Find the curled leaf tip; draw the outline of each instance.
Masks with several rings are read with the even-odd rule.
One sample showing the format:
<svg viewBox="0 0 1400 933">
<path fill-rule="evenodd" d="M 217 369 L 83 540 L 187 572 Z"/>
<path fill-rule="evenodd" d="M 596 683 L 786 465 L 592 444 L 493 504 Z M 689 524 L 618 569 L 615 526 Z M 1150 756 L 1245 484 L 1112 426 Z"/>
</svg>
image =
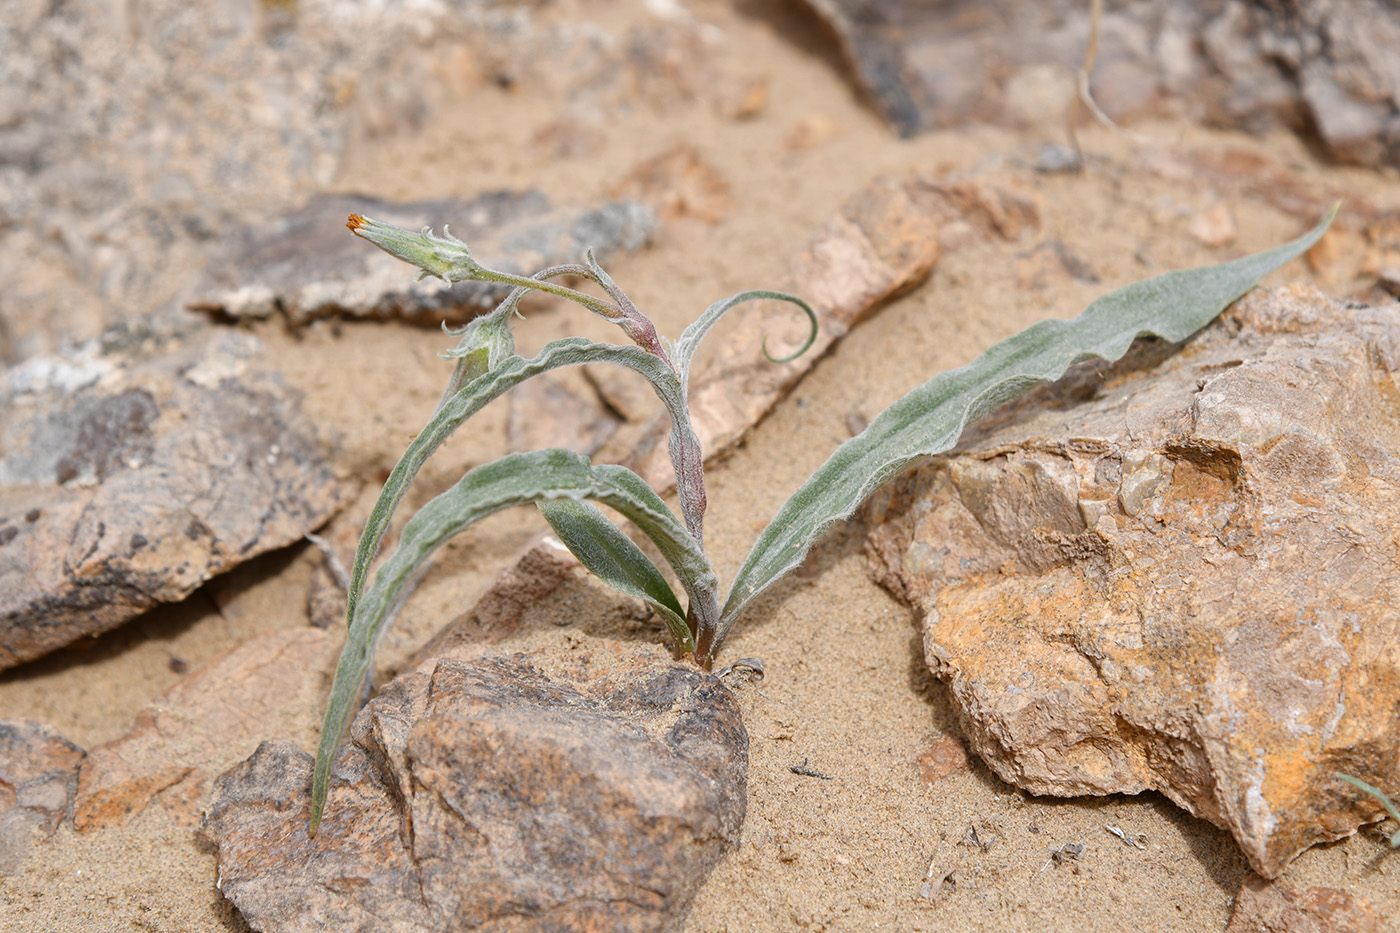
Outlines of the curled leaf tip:
<svg viewBox="0 0 1400 933">
<path fill-rule="evenodd" d="M 812 344 L 810 340 L 800 348 L 788 356 L 780 357 L 774 357 L 769 350 L 767 346 L 768 335 L 765 335 L 761 342 L 761 350 L 764 356 L 770 363 L 779 364 L 783 364 L 794 361 L 804 353 Z"/>
</svg>

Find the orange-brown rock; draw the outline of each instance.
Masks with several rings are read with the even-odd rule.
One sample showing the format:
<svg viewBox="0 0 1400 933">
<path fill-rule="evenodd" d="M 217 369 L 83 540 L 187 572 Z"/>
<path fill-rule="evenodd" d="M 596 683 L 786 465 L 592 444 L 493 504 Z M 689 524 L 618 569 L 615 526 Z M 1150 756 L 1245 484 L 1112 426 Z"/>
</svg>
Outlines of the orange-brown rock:
<svg viewBox="0 0 1400 933">
<path fill-rule="evenodd" d="M 316 707 L 321 701 L 323 679 L 315 675 L 333 665 L 335 644 L 326 632 L 313 628 L 265 632 L 227 650 L 138 712 L 132 731 L 116 740 L 93 747 L 80 769 L 73 822 L 80 831 L 125 824 L 136 818 L 155 800 L 167 808 L 178 822 L 195 824 L 206 801 L 210 779 L 245 756 L 278 721 Z"/>
<path fill-rule="evenodd" d="M 1256 871 L 1270 878 L 1306 846 L 1348 835 L 1380 809 L 1334 777 L 1342 771 L 1392 789 L 1400 760 L 1400 616 L 1395 597 L 1400 581 L 1400 306 L 1341 306 L 1302 286 L 1253 293 L 1177 353 L 1160 344 L 1141 345 L 1117 367 L 1086 366 L 981 425 L 956 453 L 908 473 L 872 500 L 872 553 L 878 576 L 922 612 L 926 662 L 951 689 L 969 745 L 1004 779 L 1041 795 L 1162 792 L 1184 808 L 1231 831 Z"/>
<path fill-rule="evenodd" d="M 1386 928 L 1383 919 L 1365 898 L 1337 888 L 1314 886 L 1302 890 L 1280 882 L 1271 882 L 1257 875 L 1250 875 L 1242 886 L 1226 933 L 1379 933 Z"/>
<path fill-rule="evenodd" d="M 362 711 L 351 730 L 353 741 L 336 760 L 325 818 L 315 838 L 308 836 L 312 758 L 288 743 L 270 742 L 220 778 L 203 831 L 219 848 L 219 887 L 255 929 L 440 931 L 484 928 L 518 930 L 674 930 L 713 863 L 736 842 L 744 813 L 747 739 L 734 698 L 714 677 L 688 665 L 662 664 L 650 653 L 630 664 L 569 679 L 546 676 L 522 656 L 464 662 L 449 660 L 396 679 Z"/>
</svg>

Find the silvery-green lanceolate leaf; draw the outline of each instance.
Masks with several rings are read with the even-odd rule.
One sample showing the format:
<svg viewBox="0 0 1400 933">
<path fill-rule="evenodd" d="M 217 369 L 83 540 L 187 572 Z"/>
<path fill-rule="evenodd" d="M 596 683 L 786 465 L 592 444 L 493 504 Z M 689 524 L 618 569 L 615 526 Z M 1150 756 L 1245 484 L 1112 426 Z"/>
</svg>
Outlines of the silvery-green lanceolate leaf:
<svg viewBox="0 0 1400 933">
<path fill-rule="evenodd" d="M 312 828 L 314 833 L 325 803 L 331 762 L 371 662 L 373 648 L 396 600 L 426 561 L 446 541 L 480 519 L 506 507 L 556 499 L 592 499 L 619 511 L 655 542 L 694 601 L 700 591 L 709 591 L 711 600 L 718 585 L 706 559 L 681 522 L 639 476 L 619 466 L 592 466 L 586 458 L 565 450 L 551 449 L 507 456 L 471 470 L 458 483 L 423 506 L 406 524 L 395 551 L 380 569 L 352 615 L 346 644 L 339 660 L 321 734 L 314 774 Z"/>
<path fill-rule="evenodd" d="M 508 357 L 494 369 L 470 381 L 449 398 L 445 398 L 424 428 L 411 442 L 389 476 L 368 519 L 358 547 L 347 594 L 347 619 L 353 619 L 369 566 L 375 556 L 397 505 L 426 460 L 461 424 L 493 400 L 532 376 L 564 366 L 591 363 L 613 363 L 631 368 L 646 378 L 673 417 L 687 421 L 676 376 L 662 360 L 636 347 L 599 344 L 584 338 L 566 338 L 550 342 L 534 358 Z"/>
<path fill-rule="evenodd" d="M 685 619 L 685 612 L 663 575 L 637 545 L 590 503 L 570 500 L 554 500 L 537 504 L 556 535 L 587 569 L 606 583 L 624 594 L 647 602 L 661 614 L 682 652 L 694 652 L 693 638 Z"/>
<path fill-rule="evenodd" d="M 1072 321 L 1045 320 L 994 346 L 968 365 L 939 375 L 892 404 L 861 434 L 844 443 L 783 505 L 756 543 L 738 573 L 722 612 L 721 639 L 752 600 L 782 575 L 796 567 L 826 528 L 849 515 L 875 490 L 916 459 L 952 449 L 968 424 L 1042 381 L 1057 379 L 1073 364 L 1092 358 L 1118 360 L 1138 336 L 1152 334 L 1172 342 L 1182 341 L 1206 325 L 1268 273 L 1307 250 L 1324 234 L 1336 211 L 1306 235 L 1274 249 L 1224 264 L 1174 272 L 1127 286 L 1097 300 Z"/>
</svg>

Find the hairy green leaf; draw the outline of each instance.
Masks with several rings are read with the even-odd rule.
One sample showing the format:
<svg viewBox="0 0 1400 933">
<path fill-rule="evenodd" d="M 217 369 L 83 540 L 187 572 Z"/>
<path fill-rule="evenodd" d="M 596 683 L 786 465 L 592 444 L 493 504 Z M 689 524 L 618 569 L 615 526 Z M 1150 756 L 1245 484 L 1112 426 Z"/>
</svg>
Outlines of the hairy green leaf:
<svg viewBox="0 0 1400 933">
<path fill-rule="evenodd" d="M 619 511 L 651 539 L 672 566 L 692 602 L 707 597 L 714 601 L 718 583 L 702 551 L 677 517 L 640 477 L 619 465 L 591 465 L 586 458 L 565 450 L 551 449 L 506 456 L 471 470 L 455 485 L 424 505 L 405 525 L 396 550 L 377 572 L 373 583 L 356 606 L 338 665 L 322 729 L 314 775 L 312 830 L 318 825 L 327 791 L 331 761 L 372 660 L 374 646 L 389 618 L 392 608 L 427 560 L 444 542 L 482 518 L 506 507 L 556 499 L 593 499 Z"/>
<path fill-rule="evenodd" d="M 685 620 L 685 611 L 662 574 L 637 545 L 590 503 L 570 500 L 539 502 L 538 507 L 558 537 L 589 571 L 620 592 L 645 601 L 654 607 L 663 618 L 682 651 L 694 652 L 693 637 Z"/>
<path fill-rule="evenodd" d="M 470 380 L 451 397 L 443 399 L 423 430 L 413 439 L 390 474 L 370 514 L 358 546 L 347 595 L 347 620 L 354 617 L 369 567 L 377 553 L 392 516 L 414 478 L 432 453 L 466 420 L 513 387 L 538 374 L 565 366 L 592 363 L 613 363 L 633 369 L 647 379 L 673 417 L 688 421 L 676 376 L 662 360 L 636 347 L 600 344 L 578 336 L 550 342 L 532 359 L 509 355 L 493 369 Z"/>
<path fill-rule="evenodd" d="M 1224 264 L 1174 272 L 1124 287 L 1099 299 L 1072 321 L 1045 320 L 997 344 L 968 365 L 941 374 L 893 403 L 861 434 L 846 442 L 792 495 L 763 532 L 737 574 L 721 615 L 720 640 L 754 598 L 780 577 L 797 566 L 826 528 L 850 515 L 877 488 L 920 457 L 944 452 L 954 446 L 967 425 L 1042 381 L 1057 379 L 1073 364 L 1092 358 L 1118 360 L 1138 336 L 1149 334 L 1180 342 L 1211 322 L 1226 307 L 1250 289 L 1260 278 L 1307 250 L 1324 234 L 1336 209 L 1320 225 L 1301 237 L 1274 249 Z"/>
</svg>

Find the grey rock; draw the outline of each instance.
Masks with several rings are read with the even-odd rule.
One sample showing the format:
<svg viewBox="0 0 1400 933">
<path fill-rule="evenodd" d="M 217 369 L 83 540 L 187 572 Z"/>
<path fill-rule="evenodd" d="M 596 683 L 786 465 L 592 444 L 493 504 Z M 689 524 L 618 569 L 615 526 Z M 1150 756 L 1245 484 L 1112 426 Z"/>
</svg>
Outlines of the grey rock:
<svg viewBox="0 0 1400 933">
<path fill-rule="evenodd" d="M 444 931 L 482 928 L 520 930 L 677 930 L 700 884 L 719 856 L 736 843 L 745 808 L 747 739 L 734 698 L 712 676 L 687 666 L 657 662 L 653 654 L 605 674 L 585 669 L 572 679 L 546 677 L 522 655 L 467 663 L 447 660 L 395 680 L 355 719 L 351 744 L 336 760 L 326 816 L 315 838 L 307 836 L 312 758 L 286 742 L 270 742 L 218 779 L 203 831 L 219 849 L 219 887 L 255 929 L 265 930 Z"/>
<path fill-rule="evenodd" d="M 614 35 L 591 18 L 535 15 L 543 3 L 467 0 L 411 5 L 345 0 L 232 4 L 159 0 L 137 4 L 47 4 L 24 0 L 0 0 L 0 283 L 0 361 L 12 362 L 90 337 L 137 314 L 183 315 L 184 302 L 210 297 L 191 290 L 207 260 L 222 254 L 222 236 L 291 212 L 341 178 L 344 156 L 358 147 L 422 131 L 445 107 L 458 107 L 486 83 L 515 86 L 596 132 L 610 113 L 635 108 L 693 106 L 727 92 L 705 63 L 711 44 L 700 39 L 698 26 L 652 21 Z M 576 232 L 585 244 L 606 239 L 607 231 Z"/>
<path fill-rule="evenodd" d="M 64 820 L 71 819 L 78 778 L 78 769 L 85 755 L 83 750 L 40 723 L 27 720 L 0 720 L 0 877 L 16 873 L 36 844 L 50 837 Z"/>
<path fill-rule="evenodd" d="M 258 362 L 259 343 L 248 335 L 209 332 L 185 336 L 129 333 L 86 345 L 66 356 L 36 357 L 8 371 L 0 388 L 0 668 L 12 666 L 119 624 L 158 603 L 181 599 L 214 574 L 266 551 L 292 543 L 334 514 L 349 491 L 326 462 L 327 445 L 301 410 L 295 393 Z"/>
<path fill-rule="evenodd" d="M 470 0 L 426 10 L 366 3 L 216 4 L 155 0 L 137 5 L 42 4 L 23 0 L 0 0 L 0 237 L 0 360 L 14 361 L 99 332 L 135 313 L 149 313 L 172 301 L 219 233 L 288 208 L 333 180 L 346 145 L 358 136 L 413 129 L 426 117 L 442 48 L 489 14 Z"/>
<path fill-rule="evenodd" d="M 871 500 L 871 548 L 876 576 L 921 612 L 926 662 L 950 690 L 969 744 L 1003 779 L 1036 793 L 1062 796 L 1160 791 L 1182 807 L 1232 832 L 1255 871 L 1270 879 L 1307 846 L 1351 834 L 1380 807 L 1335 778 L 1338 771 L 1392 788 L 1400 757 L 1400 667 L 1393 593 L 1400 582 L 1400 306 L 1345 306 L 1299 286 L 1253 293 L 1181 350 L 1147 343 L 1117 367 L 1090 364 L 979 426 L 957 453 L 915 469 Z"/>
<path fill-rule="evenodd" d="M 594 209 L 555 210 L 540 191 L 492 192 L 470 199 L 396 203 L 356 196 L 321 196 L 299 211 L 241 232 L 213 263 L 210 278 L 190 307 L 235 318 L 265 318 L 281 312 L 295 326 L 325 315 L 383 318 L 394 317 L 435 326 L 444 321 L 459 323 L 495 306 L 510 290 L 504 285 L 468 281 L 451 286 L 437 279 L 413 280 L 413 269 L 345 230 L 347 215 L 358 213 L 414 230 L 430 225 L 440 233 L 444 227 L 469 244 L 475 257 L 489 267 L 525 276 L 551 265 L 581 262 L 590 248 L 600 263 L 646 244 L 657 222 L 651 209 L 637 201 L 613 201 Z"/>
<path fill-rule="evenodd" d="M 1400 10 L 1381 0 L 1331 0 L 1302 4 L 1231 0 L 1191 3 L 1180 0 L 1135 0 L 1109 6 L 1104 13 L 1093 83 L 1096 101 L 1117 119 L 1168 108 L 1208 122 L 1258 131 L 1282 124 L 1317 135 L 1334 158 L 1367 164 L 1395 164 L 1400 157 L 1400 71 L 1393 51 L 1400 43 Z M 1072 85 L 1065 82 L 1050 115 L 1045 114 L 1046 83 L 1053 74 L 1072 75 L 1081 67 L 1089 31 L 1089 6 L 1068 0 L 1043 3 L 1006 0 L 990 3 L 889 4 L 880 0 L 808 0 L 808 4 L 834 29 L 854 66 L 853 73 L 886 119 L 903 136 L 975 120 L 1017 124 L 1057 117 L 1062 126 L 1073 98 Z M 1040 107 L 1017 100 L 1019 93 L 1030 89 Z"/>
</svg>

